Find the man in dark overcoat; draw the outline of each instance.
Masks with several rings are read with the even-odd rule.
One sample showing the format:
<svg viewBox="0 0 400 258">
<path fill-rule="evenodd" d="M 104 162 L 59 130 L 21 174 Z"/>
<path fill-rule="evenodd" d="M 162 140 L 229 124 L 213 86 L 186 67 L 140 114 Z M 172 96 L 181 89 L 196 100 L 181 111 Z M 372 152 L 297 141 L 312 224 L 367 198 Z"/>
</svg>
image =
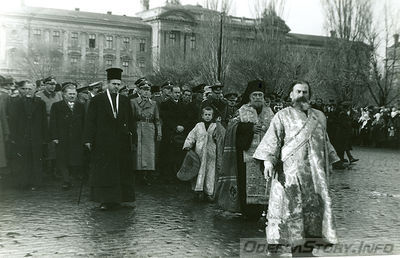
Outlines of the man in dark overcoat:
<svg viewBox="0 0 400 258">
<path fill-rule="evenodd" d="M 181 96 L 181 90 L 179 86 L 172 86 L 172 97 L 168 99 L 160 104 L 160 115 L 162 122 L 162 133 L 163 137 L 161 143 L 160 157 L 161 165 L 166 180 L 171 181 L 176 179 L 176 174 L 181 165 L 182 150 L 183 144 L 186 138 L 186 133 L 187 122 L 183 104 L 180 98 Z"/>
<path fill-rule="evenodd" d="M 50 133 L 51 139 L 56 145 L 56 164 L 58 169 L 61 173 L 63 179 L 62 188 L 66 190 L 71 187 L 71 175 L 73 172 L 76 176 L 80 171 L 83 161 L 83 150 L 84 150 L 82 138 L 85 115 L 85 105 L 77 101 L 77 92 L 76 87 L 73 83 L 64 84 L 63 91 L 63 100 L 55 103 L 52 105 L 50 115 Z"/>
<path fill-rule="evenodd" d="M 118 91 L 121 86 L 121 77 L 122 69 L 118 68 L 109 68 L 107 71 L 107 89 L 102 93 L 97 95 L 91 99 L 87 115 L 84 132 L 84 140 L 85 146 L 91 150 L 90 178 L 91 198 L 93 201 L 101 203 L 100 210 L 108 210 L 119 206 L 120 202 L 132 202 L 135 200 L 134 187 L 134 177 L 131 150 L 132 152 L 132 142 L 135 138 L 134 133 L 134 126 L 132 120 L 132 112 L 129 100 L 127 97 L 119 95 Z"/>
<path fill-rule="evenodd" d="M 39 98 L 34 96 L 35 87 L 33 83 L 29 81 L 23 81 L 18 84 L 20 96 L 14 98 L 9 104 L 9 121 L 11 149 L 14 162 L 13 170 L 15 182 L 17 187 L 35 189 L 42 183 L 42 161 L 44 148 L 48 138 L 48 122 L 45 102 Z"/>
</svg>

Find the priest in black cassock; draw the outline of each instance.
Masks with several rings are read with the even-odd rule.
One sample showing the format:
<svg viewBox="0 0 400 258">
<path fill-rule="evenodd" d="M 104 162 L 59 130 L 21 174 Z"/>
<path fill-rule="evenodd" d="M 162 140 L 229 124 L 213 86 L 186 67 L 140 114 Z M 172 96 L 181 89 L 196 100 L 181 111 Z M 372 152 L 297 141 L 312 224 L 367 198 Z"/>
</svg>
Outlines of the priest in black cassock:
<svg viewBox="0 0 400 258">
<path fill-rule="evenodd" d="M 114 209 L 119 206 L 121 202 L 132 202 L 135 200 L 134 185 L 134 177 L 131 150 L 132 152 L 132 143 L 136 140 L 130 103 L 128 98 L 119 94 L 118 91 L 121 86 L 121 77 L 122 69 L 118 68 L 109 68 L 107 71 L 107 88 L 104 92 L 93 97 L 88 108 L 87 118 L 84 131 L 84 140 L 85 146 L 91 150 L 90 165 L 90 177 L 91 199 L 96 202 L 101 203 L 100 208 L 102 210 Z"/>
</svg>

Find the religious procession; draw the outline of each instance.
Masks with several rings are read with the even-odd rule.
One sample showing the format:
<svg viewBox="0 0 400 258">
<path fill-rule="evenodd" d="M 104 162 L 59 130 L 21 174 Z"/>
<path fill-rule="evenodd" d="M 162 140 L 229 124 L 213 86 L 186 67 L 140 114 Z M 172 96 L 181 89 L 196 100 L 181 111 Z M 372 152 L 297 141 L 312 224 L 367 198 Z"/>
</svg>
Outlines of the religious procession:
<svg viewBox="0 0 400 258">
<path fill-rule="evenodd" d="M 20 0 L 7 2 L 0 11 L 0 257 L 314 257 L 400 255 L 399 206 L 400 102 L 399 29 L 395 11 L 400 9 L 398 1 L 346 0 L 305 1 L 283 0 L 156 0 L 79 1 L 79 6 L 73 1 Z"/>
<path fill-rule="evenodd" d="M 61 179 L 60 189 L 71 190 L 75 178 L 83 181 L 87 177 L 92 201 L 99 203 L 99 210 L 112 211 L 118 209 L 122 203 L 135 202 L 135 180 L 150 186 L 157 181 L 171 183 L 180 180 L 191 184 L 194 201 L 216 202 L 222 210 L 241 214 L 246 219 L 256 221 L 264 216 L 267 221 L 266 236 L 271 251 L 284 251 L 291 253 L 290 249 L 302 244 L 307 237 L 319 238 L 329 244 L 337 244 L 327 180 L 332 166 L 341 170 L 345 163 L 359 161 L 351 155 L 349 142 L 333 146 L 330 141 L 327 119 L 322 111 L 312 108 L 310 102 L 312 87 L 307 81 L 294 81 L 290 86 L 291 105 L 275 113 L 269 105 L 268 84 L 261 80 L 249 81 L 245 91 L 241 94 L 234 92 L 223 93 L 224 85 L 217 83 L 213 85 L 200 84 L 192 89 L 179 87 L 168 81 L 161 86 L 154 86 L 145 78 L 138 79 L 131 90 L 121 84 L 122 68 L 108 68 L 107 81 L 79 87 L 70 81 L 58 85 L 56 78 L 50 77 L 34 83 L 28 80 L 11 83 L 4 79 L 1 85 L 2 173 L 15 188 L 35 191 L 41 187 L 45 176 L 57 177 Z M 344 160 L 345 150 L 349 156 L 349 161 Z"/>
</svg>

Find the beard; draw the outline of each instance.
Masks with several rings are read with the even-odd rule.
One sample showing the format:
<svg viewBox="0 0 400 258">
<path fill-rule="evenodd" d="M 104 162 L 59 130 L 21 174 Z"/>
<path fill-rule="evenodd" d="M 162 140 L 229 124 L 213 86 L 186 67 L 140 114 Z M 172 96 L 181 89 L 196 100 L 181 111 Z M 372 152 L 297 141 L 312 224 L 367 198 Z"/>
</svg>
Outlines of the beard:
<svg viewBox="0 0 400 258">
<path fill-rule="evenodd" d="M 308 99 L 303 96 L 297 98 L 292 101 L 294 107 L 298 108 L 303 111 L 306 111 L 310 109 L 311 107 L 311 106 Z"/>
</svg>

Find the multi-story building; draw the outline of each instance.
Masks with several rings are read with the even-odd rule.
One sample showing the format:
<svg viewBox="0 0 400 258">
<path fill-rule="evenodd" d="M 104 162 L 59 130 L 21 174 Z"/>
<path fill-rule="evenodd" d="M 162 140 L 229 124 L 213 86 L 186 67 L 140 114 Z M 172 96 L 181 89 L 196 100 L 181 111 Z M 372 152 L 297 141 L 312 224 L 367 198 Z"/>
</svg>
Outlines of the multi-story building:
<svg viewBox="0 0 400 258">
<path fill-rule="evenodd" d="M 0 17 L 0 73 L 20 79 L 29 76 L 37 77 L 46 76 L 50 73 L 54 74 L 60 80 L 94 81 L 105 77 L 104 69 L 111 66 L 118 66 L 124 69 L 123 76 L 128 81 L 133 81 L 139 76 L 149 73 L 152 69 L 151 58 L 151 27 L 139 18 L 124 16 L 112 15 L 110 11 L 106 14 L 83 12 L 78 9 L 73 11 L 43 8 L 25 7 L 16 12 L 3 13 Z M 31 74 L 26 73 L 31 70 Z"/>
<path fill-rule="evenodd" d="M 50 73 L 56 75 L 61 81 L 70 80 L 89 82 L 101 79 L 105 77 L 104 68 L 111 66 L 118 66 L 124 69 L 123 75 L 125 80 L 130 82 L 159 68 L 160 62 L 168 58 L 168 54 L 179 55 L 184 58 L 196 52 L 208 50 L 203 47 L 211 42 L 213 47 L 218 47 L 219 37 L 222 30 L 225 44 L 230 43 L 233 49 L 240 50 L 239 45 L 245 45 L 256 40 L 260 20 L 230 16 L 204 8 L 199 5 L 186 5 L 168 4 L 162 7 L 155 8 L 137 13 L 137 17 L 114 15 L 110 12 L 106 14 L 83 12 L 78 9 L 74 11 L 31 7 L 24 7 L 17 11 L 5 13 L 0 13 L 0 74 L 12 76 L 17 79 L 24 78 L 30 76 L 36 79 L 46 76 Z M 305 35 L 291 33 L 283 20 L 276 16 L 268 26 L 276 32 L 281 34 L 293 45 L 303 48 L 311 48 L 318 51 L 324 48 L 329 37 Z"/>
</svg>

